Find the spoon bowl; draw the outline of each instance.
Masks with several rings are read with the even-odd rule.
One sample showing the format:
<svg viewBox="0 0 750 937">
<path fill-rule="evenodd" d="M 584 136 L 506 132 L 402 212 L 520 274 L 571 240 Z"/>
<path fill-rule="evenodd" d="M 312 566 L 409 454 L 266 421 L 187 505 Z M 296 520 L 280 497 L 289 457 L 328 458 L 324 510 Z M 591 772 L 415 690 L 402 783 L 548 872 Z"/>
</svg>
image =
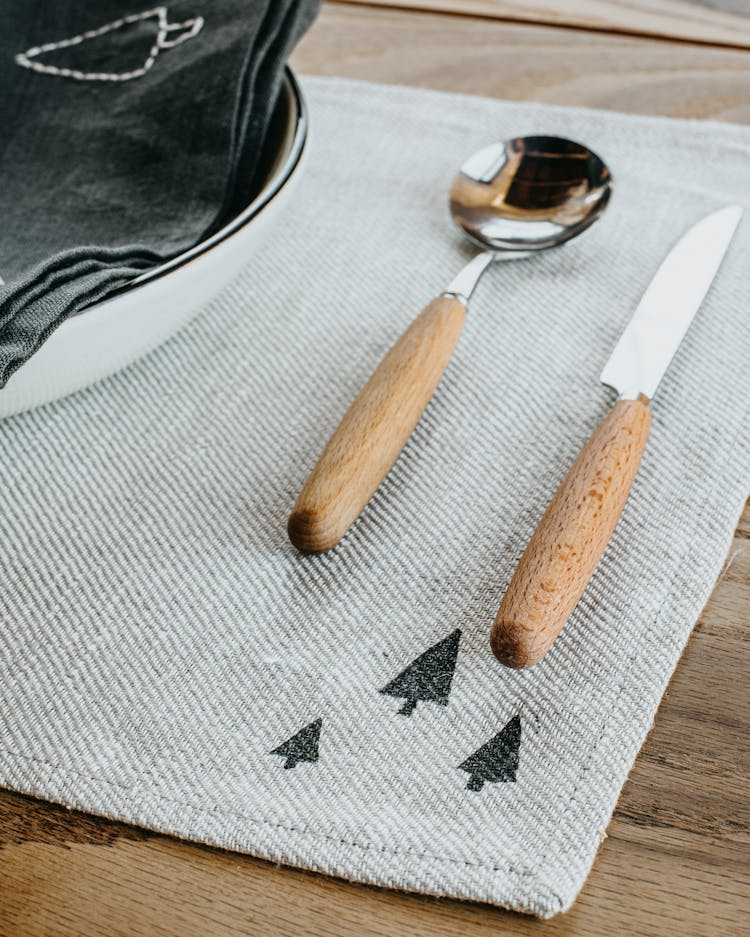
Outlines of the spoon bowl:
<svg viewBox="0 0 750 937">
<path fill-rule="evenodd" d="M 581 233 L 599 218 L 607 206 L 611 191 L 611 175 L 604 161 L 587 147 L 573 141 L 553 136 L 527 136 L 489 145 L 475 153 L 464 162 L 454 180 L 450 196 L 450 209 L 454 222 L 479 246 L 494 251 L 537 251 L 562 244 Z"/>
</svg>

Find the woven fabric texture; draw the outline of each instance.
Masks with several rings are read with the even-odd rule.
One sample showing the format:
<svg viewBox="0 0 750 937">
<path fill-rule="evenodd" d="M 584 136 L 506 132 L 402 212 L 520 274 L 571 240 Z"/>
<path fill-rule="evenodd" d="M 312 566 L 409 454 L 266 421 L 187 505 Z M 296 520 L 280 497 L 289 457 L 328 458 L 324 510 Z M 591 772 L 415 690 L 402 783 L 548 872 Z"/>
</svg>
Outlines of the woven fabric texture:
<svg viewBox="0 0 750 937">
<path fill-rule="evenodd" d="M 498 904 L 547 917 L 569 906 L 585 880 L 621 789 L 685 642 L 718 576 L 750 482 L 750 334 L 746 322 L 750 222 L 742 223 L 720 273 L 653 403 L 654 428 L 631 498 L 598 570 L 562 636 L 542 664 L 521 673 L 501 668 L 490 655 L 487 636 L 501 596 L 542 511 L 573 458 L 612 403 L 597 375 L 662 257 L 691 223 L 727 203 L 749 203 L 750 130 L 732 126 L 627 117 L 332 80 L 308 79 L 312 135 L 305 176 L 285 216 L 259 255 L 182 333 L 137 364 L 88 390 L 0 424 L 0 562 L 3 578 L 0 648 L 0 784 L 108 817 L 359 881 Z M 483 278 L 449 370 L 405 451 L 359 522 L 333 552 L 316 557 L 298 555 L 285 538 L 286 517 L 322 445 L 381 356 L 425 302 L 442 289 L 473 251 L 450 226 L 445 197 L 455 168 L 471 151 L 491 141 L 529 132 L 559 133 L 586 141 L 607 160 L 616 182 L 606 217 L 575 242 L 532 260 L 494 266 Z"/>
</svg>

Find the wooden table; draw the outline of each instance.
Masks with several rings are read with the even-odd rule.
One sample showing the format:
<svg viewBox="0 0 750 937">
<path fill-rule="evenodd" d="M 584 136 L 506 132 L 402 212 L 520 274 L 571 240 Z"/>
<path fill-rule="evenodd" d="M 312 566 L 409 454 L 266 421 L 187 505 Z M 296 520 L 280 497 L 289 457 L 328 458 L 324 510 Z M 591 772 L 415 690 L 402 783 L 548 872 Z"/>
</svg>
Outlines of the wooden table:
<svg viewBox="0 0 750 937">
<path fill-rule="evenodd" d="M 738 937 L 750 933 L 748 734 L 750 723 L 747 686 L 748 634 L 750 619 L 750 510 L 746 508 L 720 581 L 692 637 L 624 792 L 589 880 L 572 912 L 544 923 L 489 907 L 401 894 L 351 884 L 191 844 L 0 792 L 0 937 L 43 935 L 219 937 L 234 934 L 262 937 L 432 937 L 535 934 L 601 937 L 606 934 Z M 412 0 L 393 8 L 386 0 L 330 4 L 294 56 L 294 66 L 303 73 L 339 75 L 562 104 L 581 104 L 633 112 L 722 119 L 750 123 L 750 0 L 595 0 Z"/>
</svg>

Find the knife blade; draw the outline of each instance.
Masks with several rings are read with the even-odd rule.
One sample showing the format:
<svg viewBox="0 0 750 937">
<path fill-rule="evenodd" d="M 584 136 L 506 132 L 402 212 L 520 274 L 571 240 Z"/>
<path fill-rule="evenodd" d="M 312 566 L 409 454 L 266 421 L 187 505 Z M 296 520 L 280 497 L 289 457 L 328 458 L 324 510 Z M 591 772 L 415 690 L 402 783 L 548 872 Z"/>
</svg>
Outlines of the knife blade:
<svg viewBox="0 0 750 937">
<path fill-rule="evenodd" d="M 713 281 L 741 218 L 742 210 L 739 206 L 729 206 L 705 217 L 688 230 L 671 250 L 657 271 L 601 374 L 601 382 L 616 389 L 621 397 L 637 398 L 640 393 L 651 400 L 661 380 Z"/>
<path fill-rule="evenodd" d="M 578 603 L 612 535 L 628 497 L 646 445 L 651 425 L 650 401 L 714 279 L 738 225 L 743 210 L 732 205 L 706 217 L 689 229 L 661 264 L 601 374 L 601 381 L 618 391 L 619 399 L 597 428 L 559 486 L 536 529 L 505 592 L 490 635 L 493 654 L 509 667 L 531 667 L 547 653 Z"/>
</svg>

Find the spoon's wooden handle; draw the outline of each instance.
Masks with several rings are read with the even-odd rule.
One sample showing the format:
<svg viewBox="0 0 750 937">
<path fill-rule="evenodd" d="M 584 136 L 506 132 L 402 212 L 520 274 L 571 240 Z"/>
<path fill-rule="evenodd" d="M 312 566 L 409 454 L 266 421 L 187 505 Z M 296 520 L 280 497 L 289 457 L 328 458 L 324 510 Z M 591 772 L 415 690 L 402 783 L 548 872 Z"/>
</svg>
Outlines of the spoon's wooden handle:
<svg viewBox="0 0 750 937">
<path fill-rule="evenodd" d="M 467 307 L 455 296 L 442 296 L 431 301 L 386 355 L 352 404 L 328 443 L 295 504 L 288 522 L 288 534 L 294 546 L 305 552 L 323 552 L 333 547 L 355 521 L 396 460 L 430 399 L 447 365 L 465 322 Z"/>
<path fill-rule="evenodd" d="M 626 502 L 646 444 L 652 418 L 647 403 L 639 400 L 619 400 L 601 423 L 579 455 L 555 494 L 526 548 L 503 599 L 492 629 L 491 642 L 493 653 L 505 665 L 515 668 L 529 667 L 543 658 L 562 629 L 580 598 L 614 530 Z"/>
</svg>

